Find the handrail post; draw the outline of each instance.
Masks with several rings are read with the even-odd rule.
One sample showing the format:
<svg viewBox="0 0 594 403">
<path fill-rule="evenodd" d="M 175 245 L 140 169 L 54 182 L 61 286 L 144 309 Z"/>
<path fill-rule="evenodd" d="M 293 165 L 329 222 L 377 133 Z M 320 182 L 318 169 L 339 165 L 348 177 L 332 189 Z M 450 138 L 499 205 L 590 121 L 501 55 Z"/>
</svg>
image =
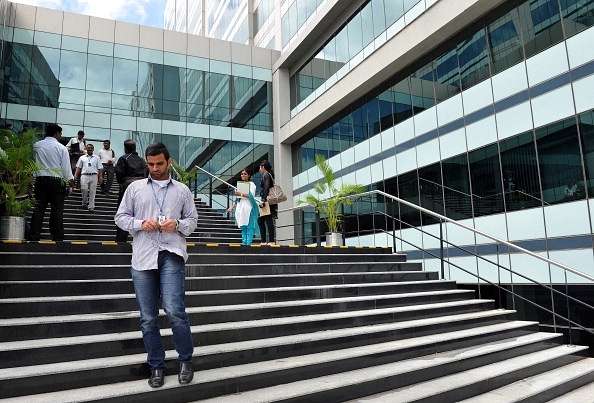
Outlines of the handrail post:
<svg viewBox="0 0 594 403">
<path fill-rule="evenodd" d="M 567 276 L 567 272 L 565 270 L 565 293 L 567 308 L 567 312 L 568 332 L 568 337 L 569 345 L 573 345 L 572 342 L 572 331 L 571 322 L 570 309 L 569 292 Z"/>
<path fill-rule="evenodd" d="M 320 214 L 319 210 L 317 210 L 315 211 L 315 215 L 316 235 L 316 243 L 319 248 L 321 245 L 320 223 Z"/>
<path fill-rule="evenodd" d="M 341 212 L 342 222 L 341 229 L 342 246 L 345 246 L 346 230 L 346 225 L 344 219 L 344 206 L 345 205 L 341 204 Z"/>
<path fill-rule="evenodd" d="M 396 253 L 396 220 L 394 216 L 392 219 L 393 223 L 392 232 L 393 250 L 393 251 L 391 252 Z"/>
<path fill-rule="evenodd" d="M 212 178 L 209 178 L 209 192 L 210 196 L 209 201 L 209 207 L 211 207 L 212 209 L 213 203 L 213 183 Z"/>
<path fill-rule="evenodd" d="M 443 220 L 439 220 L 440 241 L 440 251 L 441 271 L 441 280 L 445 280 L 444 258 L 444 252 L 443 231 Z"/>
</svg>

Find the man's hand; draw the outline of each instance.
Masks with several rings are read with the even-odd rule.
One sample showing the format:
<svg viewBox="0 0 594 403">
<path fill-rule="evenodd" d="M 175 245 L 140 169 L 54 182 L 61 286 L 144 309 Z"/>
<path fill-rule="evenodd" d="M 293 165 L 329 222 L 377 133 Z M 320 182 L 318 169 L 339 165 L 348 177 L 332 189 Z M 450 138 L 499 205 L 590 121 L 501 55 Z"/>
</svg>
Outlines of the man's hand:
<svg viewBox="0 0 594 403">
<path fill-rule="evenodd" d="M 170 233 L 175 231 L 177 227 L 177 220 L 173 219 L 167 219 L 162 223 L 160 228 L 161 228 L 162 231 Z"/>
<path fill-rule="evenodd" d="M 141 228 L 145 231 L 153 231 L 159 229 L 160 227 L 157 221 L 153 219 L 147 219 L 149 220 L 144 220 L 141 225 Z"/>
</svg>

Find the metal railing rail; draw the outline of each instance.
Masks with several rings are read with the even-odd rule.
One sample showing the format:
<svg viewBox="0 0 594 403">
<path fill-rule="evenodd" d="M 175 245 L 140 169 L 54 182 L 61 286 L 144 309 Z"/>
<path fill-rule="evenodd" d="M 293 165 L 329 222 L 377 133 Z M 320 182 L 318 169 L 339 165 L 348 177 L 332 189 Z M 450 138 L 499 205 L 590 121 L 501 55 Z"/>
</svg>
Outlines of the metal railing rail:
<svg viewBox="0 0 594 403">
<path fill-rule="evenodd" d="M 375 211 L 366 214 L 379 214 L 439 240 L 439 254 L 414 244 L 396 235 L 396 228 L 394 224 L 391 236 L 441 261 L 441 278 L 445 279 L 444 264 L 447 260 L 449 265 L 458 269 L 476 278 L 479 283 L 479 298 L 480 296 L 480 280 L 496 287 L 499 292 L 503 291 L 528 303 L 552 315 L 554 323 L 553 327 L 557 330 L 556 318 L 567 321 L 569 341 L 571 345 L 571 325 L 594 335 L 594 330 L 580 324 L 571 319 L 569 301 L 574 302 L 594 312 L 594 307 L 580 300 L 569 295 L 568 280 L 568 272 L 590 282 L 594 282 L 594 277 L 588 274 L 530 251 L 517 245 L 466 225 L 435 212 L 379 190 L 375 190 L 349 196 L 349 198 L 359 198 L 376 195 L 411 208 L 432 217 L 438 221 L 440 229 L 439 237 L 412 225 L 406 223 L 395 217 L 383 212 Z M 444 239 L 442 227 L 445 222 L 473 233 L 475 237 L 479 235 L 492 241 L 497 245 L 497 257 L 500 253 L 499 248 L 501 244 L 508 248 L 508 253 L 514 251 L 531 257 L 563 270 L 564 278 L 564 284 L 565 292 L 556 289 L 552 286 L 535 280 L 512 269 L 490 260 L 478 254 Z M 459 266 L 446 258 L 444 250 L 445 245 L 452 248 L 458 249 L 474 257 L 487 262 L 498 268 L 498 277 L 499 285 L 480 275 L 478 271 L 474 273 Z M 551 309 L 530 300 L 514 291 L 514 284 L 513 275 L 517 276 L 547 290 L 551 293 Z M 567 318 L 555 311 L 554 295 L 561 296 L 566 299 L 567 307 Z M 501 268 L 511 274 L 510 282 L 511 290 L 501 286 Z M 279 213 L 302 210 L 311 206 L 303 205 L 280 210 Z M 317 226 L 317 243 L 320 244 L 319 226 Z M 316 225 L 319 225 L 319 214 L 316 214 Z M 381 231 L 388 233 L 385 229 Z M 550 284 L 554 284 L 551 279 Z"/>
<path fill-rule="evenodd" d="M 545 205 L 549 205 L 551 204 L 541 199 L 522 190 L 510 190 L 502 192 L 495 193 L 491 195 L 487 196 L 481 196 L 474 193 L 470 194 L 441 184 L 440 183 L 423 178 L 419 178 L 419 181 L 423 181 L 431 184 L 438 187 L 449 191 L 453 193 L 458 193 L 466 197 L 470 198 L 470 197 L 478 199 L 490 199 L 496 196 L 503 195 L 507 193 L 517 193 L 527 197 L 538 201 Z"/>
<path fill-rule="evenodd" d="M 406 225 L 410 228 L 418 231 L 426 235 L 444 242 L 449 245 L 485 262 L 495 265 L 499 269 L 503 269 L 550 291 L 550 292 L 569 299 L 569 300 L 593 311 L 594 313 L 594 307 L 582 301 L 541 282 L 537 281 L 510 268 L 503 266 L 461 246 L 456 245 L 419 228 L 410 225 L 385 213 L 378 211 L 372 213 L 380 214 Z M 594 335 L 594 330 L 584 326 L 556 312 L 534 302 L 511 290 L 507 290 L 505 287 L 501 286 L 501 276 L 498 277 L 498 283 L 495 283 L 477 273 L 472 272 L 455 263 L 448 262 L 448 264 L 488 284 L 497 288 L 499 293 L 499 304 L 501 301 L 501 292 L 502 290 L 556 317 L 564 320 L 589 333 Z M 442 257 L 427 249 L 408 241 L 401 237 L 398 237 L 393 230 L 391 235 L 397 239 L 437 259 L 442 259 Z M 479 284 L 478 292 L 481 299 L 480 282 Z"/>
</svg>

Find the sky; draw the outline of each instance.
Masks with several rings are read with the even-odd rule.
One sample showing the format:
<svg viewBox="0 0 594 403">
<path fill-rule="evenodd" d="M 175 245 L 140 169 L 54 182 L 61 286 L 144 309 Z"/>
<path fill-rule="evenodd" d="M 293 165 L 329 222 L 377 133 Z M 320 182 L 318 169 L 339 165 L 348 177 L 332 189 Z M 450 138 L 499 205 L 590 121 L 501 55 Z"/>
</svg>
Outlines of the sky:
<svg viewBox="0 0 594 403">
<path fill-rule="evenodd" d="M 14 3 L 19 3 L 58 10 L 99 17 L 142 25 L 163 28 L 163 17 L 165 6 L 167 0 L 9 0 Z"/>
</svg>

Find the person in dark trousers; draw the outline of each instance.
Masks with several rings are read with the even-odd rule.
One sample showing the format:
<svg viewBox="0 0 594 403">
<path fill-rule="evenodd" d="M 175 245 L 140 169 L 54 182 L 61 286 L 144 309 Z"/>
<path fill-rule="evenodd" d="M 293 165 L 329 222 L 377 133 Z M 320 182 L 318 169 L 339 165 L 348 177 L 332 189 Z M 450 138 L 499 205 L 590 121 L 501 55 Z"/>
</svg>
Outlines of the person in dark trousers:
<svg viewBox="0 0 594 403">
<path fill-rule="evenodd" d="M 49 222 L 49 230 L 53 241 L 64 241 L 63 215 L 65 198 L 71 193 L 74 179 L 71 168 L 69 154 L 67 148 L 59 142 L 62 134 L 62 128 L 54 124 L 48 124 L 45 130 L 45 138 L 34 144 L 35 160 L 39 165 L 52 170 L 40 170 L 35 173 L 35 193 L 36 205 L 32 215 L 29 232 L 29 240 L 39 241 L 42 228 L 43 220 L 48 203 L 51 207 Z"/>
<path fill-rule="evenodd" d="M 275 230 L 274 221 L 277 217 L 278 213 L 278 205 L 274 204 L 269 206 L 272 214 L 258 217 L 258 221 L 261 237 L 261 245 L 275 245 Z M 266 202 L 270 189 L 274 184 L 274 173 L 271 165 L 269 161 L 265 160 L 260 163 L 259 171 L 262 175 L 261 184 L 261 192 L 260 194 L 261 198 L 260 207 L 263 207 Z"/>
<path fill-rule="evenodd" d="M 142 335 L 147 354 L 147 362 L 150 367 L 151 373 L 148 383 L 153 388 L 161 387 L 164 383 L 165 371 L 165 349 L 160 332 L 159 319 L 159 309 L 160 301 L 172 329 L 174 347 L 178 354 L 179 369 L 178 382 L 182 385 L 189 384 L 193 378 L 192 358 L 194 347 L 190 325 L 185 306 L 185 263 L 188 259 L 186 238 L 196 229 L 198 216 L 192 192 L 187 186 L 171 178 L 168 169 L 172 162 L 168 149 L 161 142 L 147 146 L 146 157 L 150 173 L 148 178 L 132 182 L 125 191 L 122 201 L 115 216 L 115 223 L 133 236 L 131 275 L 139 308 Z"/>
<path fill-rule="evenodd" d="M 101 188 L 101 192 L 106 195 L 110 195 L 110 190 L 112 186 L 115 174 L 115 166 L 116 162 L 115 153 L 110 147 L 110 140 L 107 139 L 103 141 L 103 148 L 98 151 L 98 155 L 101 161 L 103 167 L 103 171 L 106 177 Z"/>
<path fill-rule="evenodd" d="M 148 168 L 145 160 L 139 156 L 136 150 L 136 145 L 135 140 L 128 140 L 124 141 L 124 148 L 125 154 L 119 158 L 114 169 L 116 179 L 119 185 L 118 206 L 119 206 L 126 190 L 131 183 L 137 180 L 146 178 L 148 175 Z M 116 225 L 116 242 L 127 242 L 128 238 L 128 232 Z"/>
<path fill-rule="evenodd" d="M 80 157 L 86 153 L 86 141 L 84 138 L 85 134 L 83 130 L 79 130 L 76 138 L 72 137 L 66 145 L 66 146 L 70 155 L 70 162 L 73 174 L 76 170 L 76 165 Z M 75 179 L 75 186 L 77 189 L 80 187 L 80 183 Z"/>
</svg>

